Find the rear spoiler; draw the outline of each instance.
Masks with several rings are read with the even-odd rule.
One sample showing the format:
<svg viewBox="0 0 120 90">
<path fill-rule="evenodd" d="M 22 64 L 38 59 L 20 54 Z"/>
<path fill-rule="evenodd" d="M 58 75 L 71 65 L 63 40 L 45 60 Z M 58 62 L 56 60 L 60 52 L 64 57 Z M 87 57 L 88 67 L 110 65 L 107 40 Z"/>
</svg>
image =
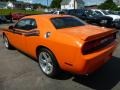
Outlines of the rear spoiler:
<svg viewBox="0 0 120 90">
<path fill-rule="evenodd" d="M 117 35 L 118 31 L 119 30 L 112 30 L 102 33 L 91 36 L 89 36 L 86 38 L 83 39 L 86 41 L 92 41 L 92 40 L 101 38 L 109 35 L 112 34 L 116 33 Z M 96 39 L 96 37 L 97 37 L 97 38 Z"/>
</svg>

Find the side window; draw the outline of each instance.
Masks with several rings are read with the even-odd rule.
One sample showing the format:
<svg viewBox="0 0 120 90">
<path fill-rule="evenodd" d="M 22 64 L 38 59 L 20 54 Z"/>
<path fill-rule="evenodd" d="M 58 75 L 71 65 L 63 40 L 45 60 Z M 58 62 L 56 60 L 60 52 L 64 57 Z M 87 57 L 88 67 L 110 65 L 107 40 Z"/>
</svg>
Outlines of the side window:
<svg viewBox="0 0 120 90">
<path fill-rule="evenodd" d="M 76 10 L 70 10 L 69 13 L 70 15 L 74 15 L 76 12 Z"/>
<path fill-rule="evenodd" d="M 26 23 L 25 21 L 27 20 L 22 20 L 18 22 L 15 26 L 15 28 L 19 29 L 23 29 L 25 27 Z"/>
<path fill-rule="evenodd" d="M 37 28 L 37 25 L 35 20 L 33 19 L 31 19 L 31 23 L 30 23 L 33 29 Z"/>
<path fill-rule="evenodd" d="M 94 11 L 99 15 L 102 15 L 102 13 L 98 11 Z"/>
<path fill-rule="evenodd" d="M 65 12 L 63 11 L 58 12 L 61 14 L 65 14 Z"/>
<path fill-rule="evenodd" d="M 33 19 L 24 19 L 20 21 L 15 25 L 15 28 L 25 30 L 29 30 L 37 28 L 36 21 Z"/>
<path fill-rule="evenodd" d="M 28 19 L 27 21 L 26 19 L 26 24 L 24 30 L 29 30 L 37 28 L 36 21 L 33 19 Z"/>
</svg>

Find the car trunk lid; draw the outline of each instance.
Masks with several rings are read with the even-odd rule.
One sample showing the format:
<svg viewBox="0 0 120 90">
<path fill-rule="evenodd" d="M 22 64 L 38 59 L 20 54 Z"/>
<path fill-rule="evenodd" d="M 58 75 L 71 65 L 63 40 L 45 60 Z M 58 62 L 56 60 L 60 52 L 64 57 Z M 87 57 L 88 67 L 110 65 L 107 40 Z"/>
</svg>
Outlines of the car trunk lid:
<svg viewBox="0 0 120 90">
<path fill-rule="evenodd" d="M 116 32 L 116 30 L 113 30 L 102 27 L 95 26 L 89 25 L 84 25 L 86 26 L 82 26 L 70 28 L 62 29 L 64 30 L 59 30 L 59 31 L 68 35 L 70 35 L 76 38 L 82 39 L 82 40 L 86 41 L 90 41 L 103 37 L 111 34 Z"/>
</svg>

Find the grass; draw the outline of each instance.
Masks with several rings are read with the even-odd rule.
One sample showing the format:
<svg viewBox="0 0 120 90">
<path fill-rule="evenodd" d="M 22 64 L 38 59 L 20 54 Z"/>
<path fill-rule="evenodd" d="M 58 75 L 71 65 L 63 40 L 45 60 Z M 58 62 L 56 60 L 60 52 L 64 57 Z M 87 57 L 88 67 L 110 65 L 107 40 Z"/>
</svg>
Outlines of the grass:
<svg viewBox="0 0 120 90">
<path fill-rule="evenodd" d="M 38 11 L 28 10 L 24 10 L 12 9 L 0 9 L 0 15 L 9 15 L 11 13 L 17 13 L 30 14 L 42 14 L 43 12 L 42 11 Z"/>
</svg>

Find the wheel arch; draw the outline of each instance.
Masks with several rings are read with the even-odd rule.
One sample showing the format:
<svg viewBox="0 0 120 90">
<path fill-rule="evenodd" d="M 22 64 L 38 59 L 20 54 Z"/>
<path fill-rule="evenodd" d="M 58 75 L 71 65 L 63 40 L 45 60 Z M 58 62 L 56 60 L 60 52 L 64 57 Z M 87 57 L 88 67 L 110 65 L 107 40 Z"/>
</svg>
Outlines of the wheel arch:
<svg viewBox="0 0 120 90">
<path fill-rule="evenodd" d="M 39 50 L 43 48 L 48 49 L 53 55 L 54 56 L 58 66 L 60 69 L 60 66 L 55 54 L 54 53 L 51 49 L 43 45 L 39 45 L 36 49 L 36 58 L 38 58 Z"/>
<path fill-rule="evenodd" d="M 55 54 L 51 51 L 52 50 L 47 47 L 43 45 L 39 45 L 38 47 L 37 45 L 36 51 L 36 55 L 38 58 L 39 51 L 40 49 L 45 48 L 52 52 L 55 57 Z"/>
</svg>

